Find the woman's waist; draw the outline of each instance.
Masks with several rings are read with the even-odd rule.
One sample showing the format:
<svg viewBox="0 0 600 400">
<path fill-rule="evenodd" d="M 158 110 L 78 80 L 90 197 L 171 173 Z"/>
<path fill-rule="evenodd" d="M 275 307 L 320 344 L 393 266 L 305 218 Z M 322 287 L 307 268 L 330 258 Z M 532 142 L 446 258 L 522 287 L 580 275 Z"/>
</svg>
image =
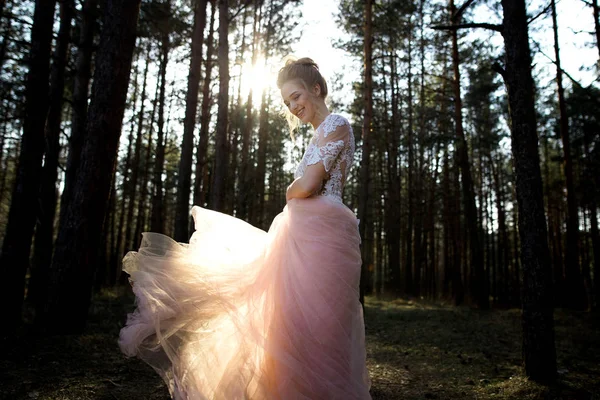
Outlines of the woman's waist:
<svg viewBox="0 0 600 400">
<path fill-rule="evenodd" d="M 289 200 L 287 207 L 289 211 L 293 214 L 300 216 L 306 215 L 306 216 L 326 218 L 327 219 L 332 218 L 349 221 L 352 224 L 358 224 L 358 220 L 352 210 L 347 206 L 343 202 L 339 196 L 329 195 L 323 195 L 319 194 L 306 198 Z"/>
</svg>

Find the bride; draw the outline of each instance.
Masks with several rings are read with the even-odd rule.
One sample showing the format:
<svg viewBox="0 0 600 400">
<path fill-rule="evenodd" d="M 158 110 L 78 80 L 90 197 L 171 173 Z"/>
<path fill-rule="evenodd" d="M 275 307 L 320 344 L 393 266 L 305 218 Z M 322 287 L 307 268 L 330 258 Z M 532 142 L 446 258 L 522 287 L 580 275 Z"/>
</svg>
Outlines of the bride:
<svg viewBox="0 0 600 400">
<path fill-rule="evenodd" d="M 314 135 L 295 173 L 295 179 L 286 191 L 287 205 L 273 221 L 267 233 L 236 218 L 195 206 L 192 211 L 196 229 L 188 244 L 178 243 L 165 235 L 145 232 L 139 252 L 129 252 L 124 259 L 124 270 L 130 275 L 137 306 L 120 333 L 119 346 L 126 355 L 139 357 L 150 365 L 161 375 L 175 399 L 362 400 L 371 398 L 369 392 L 370 382 L 366 365 L 364 322 L 358 293 L 361 262 L 358 222 L 353 212 L 342 203 L 342 193 L 347 175 L 352 163 L 355 143 L 351 127 L 345 117 L 330 113 L 325 103 L 327 86 L 316 65 L 309 57 L 287 62 L 279 73 L 277 83 L 291 119 L 314 126 Z"/>
</svg>

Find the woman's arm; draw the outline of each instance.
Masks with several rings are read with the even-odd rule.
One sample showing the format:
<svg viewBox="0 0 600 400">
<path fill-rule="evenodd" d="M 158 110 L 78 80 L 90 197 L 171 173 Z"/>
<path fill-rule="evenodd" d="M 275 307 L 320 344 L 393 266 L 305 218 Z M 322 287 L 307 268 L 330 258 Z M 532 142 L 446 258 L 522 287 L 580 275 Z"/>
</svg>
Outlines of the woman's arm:
<svg viewBox="0 0 600 400">
<path fill-rule="evenodd" d="M 302 177 L 300 177 L 294 180 L 287 190 L 286 197 L 286 202 L 294 198 L 306 198 L 316 193 L 321 187 L 327 175 L 327 173 L 322 163 L 317 163 L 307 167 Z"/>
</svg>

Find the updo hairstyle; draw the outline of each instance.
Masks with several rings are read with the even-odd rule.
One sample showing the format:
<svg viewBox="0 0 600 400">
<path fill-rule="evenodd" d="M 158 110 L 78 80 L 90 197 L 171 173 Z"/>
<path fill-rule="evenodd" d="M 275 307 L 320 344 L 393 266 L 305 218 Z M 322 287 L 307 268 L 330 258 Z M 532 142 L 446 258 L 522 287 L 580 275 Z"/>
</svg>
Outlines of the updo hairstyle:
<svg viewBox="0 0 600 400">
<path fill-rule="evenodd" d="M 309 91 L 317 84 L 319 85 L 321 90 L 320 95 L 325 100 L 328 92 L 326 83 L 319 71 L 318 65 L 310 58 L 305 57 L 297 60 L 289 59 L 286 61 L 285 66 L 280 69 L 277 80 L 277 86 L 280 90 L 286 82 L 294 80 L 298 81 Z"/>
</svg>

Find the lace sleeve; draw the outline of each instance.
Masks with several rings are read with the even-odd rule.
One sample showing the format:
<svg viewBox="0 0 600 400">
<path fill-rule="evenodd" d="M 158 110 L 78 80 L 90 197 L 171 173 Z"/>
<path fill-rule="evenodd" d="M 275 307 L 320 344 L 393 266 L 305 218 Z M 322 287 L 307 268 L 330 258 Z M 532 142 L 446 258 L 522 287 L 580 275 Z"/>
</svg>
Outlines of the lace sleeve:
<svg viewBox="0 0 600 400">
<path fill-rule="evenodd" d="M 318 133 L 316 145 L 316 149 L 306 158 L 306 165 L 312 165 L 322 161 L 325 171 L 329 172 L 342 151 L 348 143 L 350 126 L 344 118 L 340 125 L 335 125 L 325 126 L 323 130 Z"/>
<path fill-rule="evenodd" d="M 326 171 L 329 172 L 334 162 L 340 153 L 346 143 L 342 140 L 339 140 L 334 142 L 328 142 L 322 146 L 318 147 L 306 160 L 306 164 L 307 166 L 322 162 Z"/>
</svg>

